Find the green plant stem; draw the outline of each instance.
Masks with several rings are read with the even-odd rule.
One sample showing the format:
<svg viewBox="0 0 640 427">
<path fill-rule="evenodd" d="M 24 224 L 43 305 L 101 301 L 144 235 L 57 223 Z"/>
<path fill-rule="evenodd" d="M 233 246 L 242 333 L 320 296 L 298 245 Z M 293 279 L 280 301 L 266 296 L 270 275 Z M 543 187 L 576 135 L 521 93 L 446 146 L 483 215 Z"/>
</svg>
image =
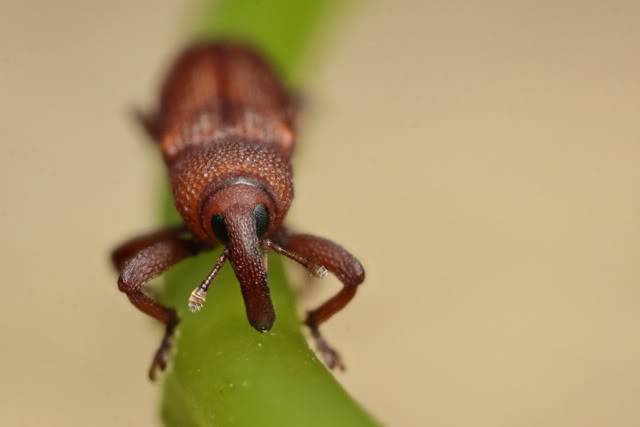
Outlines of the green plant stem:
<svg viewBox="0 0 640 427">
<path fill-rule="evenodd" d="M 249 43 L 268 56 L 286 81 L 290 83 L 299 83 L 303 72 L 302 63 L 310 49 L 315 35 L 321 27 L 328 26 L 338 10 L 347 10 L 349 3 L 355 0 L 232 0 L 212 1 L 204 2 L 203 13 L 196 23 L 196 37 L 208 39 L 227 39 Z"/>
<path fill-rule="evenodd" d="M 225 266 L 209 291 L 204 310 L 194 314 L 187 310 L 188 293 L 207 275 L 219 252 L 215 250 L 180 264 L 167 275 L 162 300 L 177 309 L 182 319 L 176 338 L 177 350 L 165 381 L 162 413 L 165 424 L 171 426 L 367 426 L 378 425 L 359 405 L 352 400 L 310 349 L 302 333 L 294 299 L 278 257 L 269 256 L 269 283 L 277 317 L 274 328 L 265 335 L 257 332 L 248 324 L 238 284 L 230 267 Z M 226 0 L 208 9 L 198 27 L 197 36 L 211 38 L 223 38 L 247 41 L 261 49 L 275 61 L 288 80 L 297 79 L 296 75 L 313 33 L 337 7 L 339 0 L 313 1 L 285 0 Z M 174 222 L 178 220 L 168 191 L 165 191 L 165 221 Z"/>
</svg>

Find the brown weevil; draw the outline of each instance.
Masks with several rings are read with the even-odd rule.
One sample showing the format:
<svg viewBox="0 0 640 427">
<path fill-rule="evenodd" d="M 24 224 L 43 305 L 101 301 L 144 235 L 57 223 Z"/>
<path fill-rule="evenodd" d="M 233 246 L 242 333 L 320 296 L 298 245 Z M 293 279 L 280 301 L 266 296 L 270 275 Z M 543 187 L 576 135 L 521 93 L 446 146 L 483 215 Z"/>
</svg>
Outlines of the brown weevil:
<svg viewBox="0 0 640 427">
<path fill-rule="evenodd" d="M 112 259 L 119 272 L 118 286 L 138 309 L 166 324 L 166 332 L 152 362 L 149 375 L 153 380 L 157 369 L 164 370 L 169 357 L 172 335 L 179 320 L 175 310 L 161 305 L 144 291 L 144 284 L 185 258 L 221 244 L 225 247 L 208 276 L 191 294 L 188 304 L 191 311 L 198 311 L 204 303 L 209 285 L 226 260 L 230 262 L 240 285 L 249 323 L 260 332 L 269 331 L 276 318 L 269 292 L 264 254 L 270 249 L 301 264 L 315 276 L 324 276 L 328 269 L 343 283 L 343 289 L 316 309 L 308 312 L 305 322 L 316 342 L 318 350 L 330 368 L 343 368 L 340 357 L 324 340 L 317 327 L 348 304 L 366 275 L 360 262 L 339 245 L 323 238 L 288 231 L 283 222 L 293 198 L 292 174 L 290 160 L 295 143 L 294 124 L 297 107 L 295 97 L 288 93 L 268 63 L 249 47 L 227 43 L 200 43 L 187 48 L 174 63 L 162 88 L 158 110 L 151 115 L 139 114 L 138 118 L 151 138 L 158 143 L 168 169 L 175 205 L 183 220 L 183 225 L 156 231 L 127 241 L 113 252 Z"/>
</svg>

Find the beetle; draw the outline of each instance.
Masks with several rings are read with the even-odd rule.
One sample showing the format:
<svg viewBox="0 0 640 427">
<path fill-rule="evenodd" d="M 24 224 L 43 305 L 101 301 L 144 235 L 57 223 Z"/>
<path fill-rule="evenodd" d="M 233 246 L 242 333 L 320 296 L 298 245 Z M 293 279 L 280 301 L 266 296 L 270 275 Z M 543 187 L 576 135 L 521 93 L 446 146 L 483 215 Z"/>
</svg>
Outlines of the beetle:
<svg viewBox="0 0 640 427">
<path fill-rule="evenodd" d="M 166 368 L 170 355 L 172 336 L 179 321 L 176 309 L 163 306 L 145 291 L 145 284 L 183 259 L 220 245 L 224 248 L 207 277 L 191 294 L 188 303 L 190 311 L 198 311 L 205 302 L 208 288 L 225 262 L 229 261 L 239 283 L 249 324 L 259 332 L 269 332 L 276 318 L 268 287 L 265 253 L 272 250 L 301 264 L 313 275 L 323 277 L 329 270 L 342 282 L 342 289 L 319 307 L 308 312 L 305 321 L 327 366 L 344 369 L 340 356 L 323 338 L 318 327 L 351 301 L 365 276 L 361 262 L 333 241 L 307 234 L 293 233 L 282 224 L 293 199 L 292 171 L 290 162 L 295 143 L 294 125 L 298 109 L 296 97 L 287 91 L 268 62 L 249 46 L 224 42 L 207 42 L 190 45 L 177 58 L 170 70 L 161 91 L 158 109 L 151 114 L 137 113 L 137 118 L 153 141 L 158 144 L 167 167 L 175 205 L 183 220 L 183 224 L 148 233 L 127 241 L 113 251 L 112 260 L 119 273 L 118 287 L 139 310 L 166 324 L 165 334 L 153 358 L 148 374 L 153 381 L 158 371 Z"/>
</svg>

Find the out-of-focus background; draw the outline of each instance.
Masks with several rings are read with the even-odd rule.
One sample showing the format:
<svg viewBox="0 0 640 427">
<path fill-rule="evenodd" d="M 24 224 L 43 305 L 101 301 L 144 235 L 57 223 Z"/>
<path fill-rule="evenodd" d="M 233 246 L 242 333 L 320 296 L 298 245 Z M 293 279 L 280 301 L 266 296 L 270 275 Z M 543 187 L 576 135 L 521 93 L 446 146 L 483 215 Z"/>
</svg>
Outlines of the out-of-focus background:
<svg viewBox="0 0 640 427">
<path fill-rule="evenodd" d="M 326 334 L 344 355 L 350 371 L 336 375 L 346 388 L 388 426 L 640 426 L 640 55 L 639 2 L 371 0 L 355 7 L 309 69 L 305 92 L 308 105 L 295 166 L 297 195 L 289 220 L 299 228 L 335 238 L 363 258 L 369 277 L 352 305 L 326 325 Z M 0 312 L 0 424 L 9 426 L 156 425 L 158 388 L 145 380 L 147 365 L 161 335 L 160 328 L 135 310 L 118 291 L 106 254 L 119 240 L 155 225 L 159 204 L 154 177 L 162 172 L 158 153 L 127 115 L 130 106 L 151 104 L 164 68 L 184 39 L 191 2 L 61 0 L 54 2 L 2 0 L 0 18 L 0 248 L 2 308 Z M 338 288 L 333 278 L 302 300 L 307 305 Z"/>
</svg>

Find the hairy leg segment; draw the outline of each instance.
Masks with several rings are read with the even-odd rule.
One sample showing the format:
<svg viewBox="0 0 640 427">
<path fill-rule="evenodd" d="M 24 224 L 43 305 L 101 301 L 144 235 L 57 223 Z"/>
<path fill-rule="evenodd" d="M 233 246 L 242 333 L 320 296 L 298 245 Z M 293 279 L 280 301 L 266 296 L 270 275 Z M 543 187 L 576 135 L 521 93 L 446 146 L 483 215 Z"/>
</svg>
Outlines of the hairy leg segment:
<svg viewBox="0 0 640 427">
<path fill-rule="evenodd" d="M 267 247 L 300 263 L 313 275 L 321 277 L 328 271 L 332 272 L 341 282 L 343 287 L 339 292 L 317 308 L 308 312 L 305 321 L 316 343 L 316 347 L 329 368 L 344 370 L 345 367 L 338 353 L 327 342 L 319 330 L 319 326 L 345 307 L 355 295 L 359 284 L 363 282 L 365 275 L 364 269 L 358 260 L 338 244 L 326 239 L 306 234 L 291 234 L 281 233 L 272 241 L 265 242 Z"/>
<path fill-rule="evenodd" d="M 179 320 L 176 311 L 160 304 L 145 292 L 145 284 L 150 280 L 159 275 L 180 261 L 199 252 L 204 249 L 203 245 L 192 237 L 183 225 L 179 227 L 167 228 L 137 237 L 126 242 L 113 251 L 112 256 L 113 263 L 120 274 L 118 281 L 119 290 L 125 293 L 133 305 L 146 314 L 157 319 L 166 325 L 165 333 L 160 345 L 154 356 L 149 371 L 149 378 L 154 381 L 158 369 L 163 371 L 166 367 L 169 359 L 172 343 L 172 337 Z"/>
</svg>

